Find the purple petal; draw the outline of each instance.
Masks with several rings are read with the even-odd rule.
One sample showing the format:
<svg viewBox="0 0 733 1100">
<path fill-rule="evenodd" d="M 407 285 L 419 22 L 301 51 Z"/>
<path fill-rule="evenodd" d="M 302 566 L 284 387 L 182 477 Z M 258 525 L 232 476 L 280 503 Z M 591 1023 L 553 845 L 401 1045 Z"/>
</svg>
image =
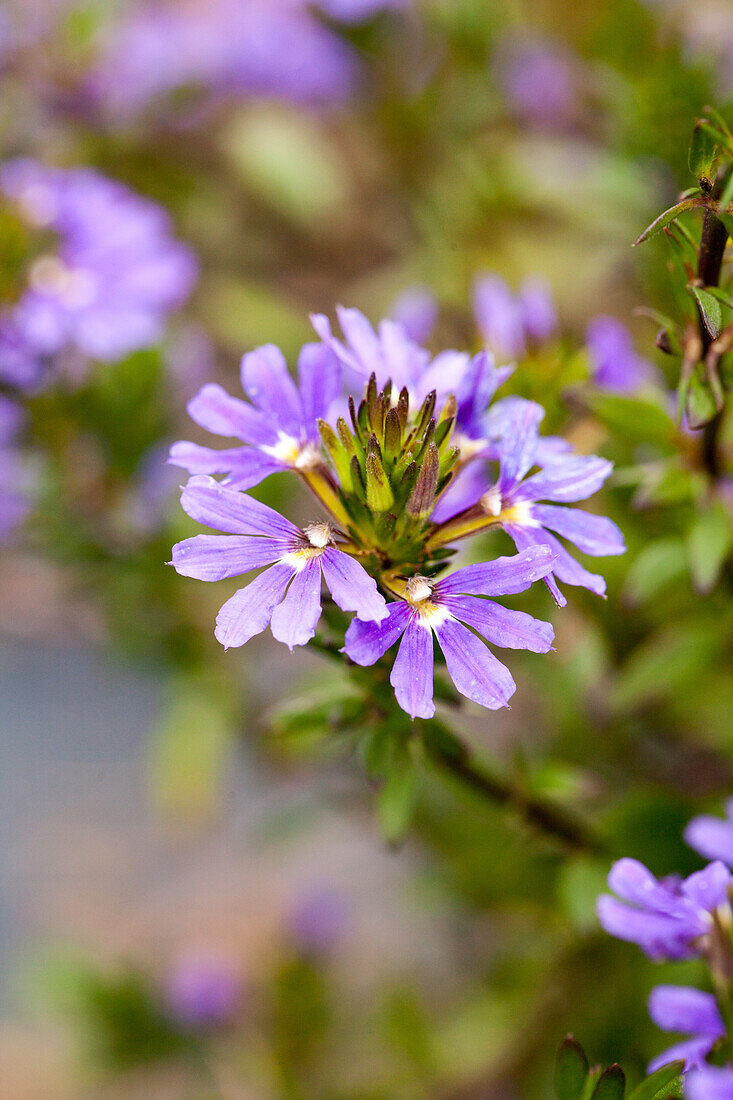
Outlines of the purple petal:
<svg viewBox="0 0 733 1100">
<path fill-rule="evenodd" d="M 305 345 L 301 350 L 298 361 L 298 372 L 305 427 L 309 438 L 316 439 L 318 434 L 316 423 L 317 419 L 328 417 L 329 409 L 340 393 L 341 379 L 341 365 L 332 351 L 323 345 L 311 343 Z"/>
<path fill-rule="evenodd" d="M 725 1028 L 714 996 L 694 988 L 668 985 L 660 985 L 652 990 L 648 1002 L 649 1014 L 654 1023 L 663 1030 L 671 1032 L 679 1032 L 691 1035 L 704 1035 L 716 1038 L 724 1033 Z"/>
<path fill-rule="evenodd" d="M 538 620 L 526 613 L 505 608 L 491 601 L 468 595 L 443 597 L 440 604 L 449 610 L 453 616 L 474 629 L 490 642 L 504 648 L 524 649 L 540 653 L 551 651 L 555 633 L 551 624 Z"/>
<path fill-rule="evenodd" d="M 484 707 L 495 710 L 506 705 L 516 689 L 516 685 L 509 671 L 474 634 L 461 624 L 449 618 L 434 629 L 445 658 L 448 672 L 455 686 L 460 693 Z"/>
<path fill-rule="evenodd" d="M 484 464 L 476 462 L 471 462 L 460 471 L 438 500 L 431 516 L 432 522 L 441 523 L 478 502 L 491 486 Z"/>
<path fill-rule="evenodd" d="M 701 1067 L 704 1063 L 714 1044 L 716 1039 L 706 1035 L 682 1041 L 672 1045 L 655 1058 L 648 1064 L 647 1073 L 651 1074 L 662 1067 L 674 1061 L 682 1060 L 685 1064 L 684 1072 Z"/>
<path fill-rule="evenodd" d="M 702 870 L 692 874 L 682 883 L 682 890 L 685 896 L 701 909 L 711 912 L 728 901 L 729 893 L 733 880 L 726 866 L 721 861 L 714 861 Z"/>
<path fill-rule="evenodd" d="M 227 533 L 249 535 L 260 535 L 290 539 L 300 537 L 299 529 L 279 513 L 244 493 L 223 487 L 211 477 L 200 475 L 191 478 L 183 489 L 181 503 L 184 510 L 191 518 L 205 525 Z"/>
<path fill-rule="evenodd" d="M 440 400 L 448 394 L 466 388 L 465 375 L 471 361 L 467 353 L 451 350 L 447 350 L 438 354 L 427 367 L 417 366 L 412 381 L 411 396 L 418 404 L 434 389 Z"/>
<path fill-rule="evenodd" d="M 612 471 L 612 463 L 596 456 L 575 456 L 564 461 L 555 462 L 549 467 L 530 477 L 511 495 L 514 502 L 547 500 L 571 503 L 587 498 L 600 488 Z"/>
<path fill-rule="evenodd" d="M 690 821 L 684 833 L 685 842 L 692 848 L 706 858 L 721 860 L 733 867 L 733 822 L 716 817 L 701 814 Z"/>
<path fill-rule="evenodd" d="M 524 281 L 519 292 L 519 304 L 524 330 L 529 339 L 538 342 L 542 342 L 551 338 L 557 328 L 557 316 L 549 286 L 544 280 L 531 278 Z"/>
<path fill-rule="evenodd" d="M 733 1100 L 733 1070 L 729 1067 L 721 1068 L 708 1066 L 694 1071 L 687 1076 L 685 1082 L 685 1094 L 688 1100 Z"/>
<path fill-rule="evenodd" d="M 272 564 L 290 548 L 277 540 L 266 538 L 235 535 L 198 535 L 178 543 L 173 547 L 171 563 L 180 575 L 207 581 L 216 581 L 229 577 L 240 575 L 256 568 Z"/>
<path fill-rule="evenodd" d="M 420 344 L 428 340 L 436 324 L 438 315 L 438 304 L 435 296 L 429 289 L 422 287 L 412 287 L 401 294 L 393 305 L 391 312 L 392 319 L 403 326 L 410 339 Z"/>
<path fill-rule="evenodd" d="M 432 632 L 413 617 L 406 627 L 390 676 L 390 682 L 395 690 L 395 696 L 399 705 L 414 719 L 418 717 L 424 719 L 431 718 L 435 712 L 433 697 L 433 645 Z"/>
<path fill-rule="evenodd" d="M 343 651 L 355 663 L 362 666 L 369 666 L 375 663 L 397 640 L 404 630 L 411 615 L 409 606 L 403 601 L 387 604 L 387 618 L 378 623 L 373 621 L 367 622 L 357 619 L 353 619 L 346 632 Z"/>
<path fill-rule="evenodd" d="M 499 276 L 485 275 L 477 279 L 474 288 L 474 311 L 477 325 L 484 341 L 495 354 L 510 359 L 520 358 L 525 352 L 524 331 L 520 309 L 509 287 Z"/>
<path fill-rule="evenodd" d="M 272 419 L 274 425 L 295 438 L 300 437 L 304 424 L 303 408 L 299 393 L 288 371 L 287 365 L 280 349 L 269 343 L 243 356 L 241 364 L 241 373 L 243 389 L 251 401 Z"/>
<path fill-rule="evenodd" d="M 574 559 L 553 535 L 539 527 L 523 527 L 513 523 L 504 525 L 504 529 L 510 536 L 519 550 L 545 545 L 555 556 L 551 571 L 558 580 L 572 585 L 584 587 L 602 596 L 606 593 L 606 582 L 602 576 L 590 573 Z M 551 577 L 545 576 L 545 581 L 552 592 Z M 561 606 L 566 602 L 558 590 Z"/>
<path fill-rule="evenodd" d="M 336 604 L 344 611 L 355 611 L 360 620 L 380 622 L 388 616 L 386 602 L 379 592 L 375 581 L 354 558 L 332 547 L 327 547 L 322 556 L 321 563 L 326 584 Z"/>
<path fill-rule="evenodd" d="M 216 622 L 215 637 L 226 649 L 243 645 L 253 636 L 265 630 L 270 621 L 274 609 L 284 596 L 286 588 L 294 573 L 293 566 L 280 562 L 273 565 L 258 576 L 245 587 L 237 591 L 220 609 Z"/>
<path fill-rule="evenodd" d="M 229 488 L 246 489 L 254 487 L 269 475 L 289 468 L 286 464 L 253 448 L 247 446 L 220 450 L 204 447 L 188 441 L 181 441 L 173 444 L 170 449 L 168 461 L 172 465 L 184 468 L 191 474 L 228 474 L 225 483 Z"/>
<path fill-rule="evenodd" d="M 307 560 L 305 567 L 295 574 L 285 597 L 272 613 L 271 628 L 273 636 L 292 650 L 295 645 L 305 645 L 314 636 L 321 613 L 321 566 L 318 557 Z"/>
<path fill-rule="evenodd" d="M 679 908 L 678 898 L 668 887 L 663 884 L 638 860 L 626 857 L 614 862 L 607 878 L 609 888 L 622 899 L 635 905 L 647 908 L 653 908 L 663 912 L 676 912 Z"/>
<path fill-rule="evenodd" d="M 622 533 L 614 522 L 606 517 L 596 515 L 580 509 L 553 505 L 534 504 L 532 508 L 532 516 L 544 527 L 548 528 L 572 542 L 581 551 L 593 556 L 616 555 L 625 553 L 625 545 Z"/>
<path fill-rule="evenodd" d="M 466 566 L 440 580 L 435 587 L 435 592 L 442 596 L 448 594 L 467 594 L 497 596 L 525 591 L 535 581 L 546 576 L 554 566 L 554 555 L 545 547 L 537 544 L 514 556 L 498 558 L 490 562 Z"/>
<path fill-rule="evenodd" d="M 503 496 L 510 492 L 525 476 L 535 462 L 539 436 L 537 427 L 544 415 L 544 410 L 533 402 L 523 400 L 521 405 L 515 403 L 513 415 L 499 444 L 500 475 L 498 485 L 499 491 Z M 524 486 L 520 486 L 518 490 L 511 497 L 517 501 Z"/>
<path fill-rule="evenodd" d="M 241 400 L 231 396 L 218 384 L 208 383 L 188 402 L 187 409 L 192 419 L 201 426 L 218 435 L 238 438 L 247 443 L 254 445 L 273 445 L 277 440 L 277 432 L 275 426 L 257 410 Z"/>
<path fill-rule="evenodd" d="M 659 960 L 667 958 L 680 960 L 695 957 L 699 952 L 691 946 L 691 942 L 698 933 L 673 916 L 636 909 L 608 895 L 601 895 L 597 901 L 596 909 L 600 924 L 607 933 L 619 939 L 637 944 L 652 959 Z"/>
</svg>

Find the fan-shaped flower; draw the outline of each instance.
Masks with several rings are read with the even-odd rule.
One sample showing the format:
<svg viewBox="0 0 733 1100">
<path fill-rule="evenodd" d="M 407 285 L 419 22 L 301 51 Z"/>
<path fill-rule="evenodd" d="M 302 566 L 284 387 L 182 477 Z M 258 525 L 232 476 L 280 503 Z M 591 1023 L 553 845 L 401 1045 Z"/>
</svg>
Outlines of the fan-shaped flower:
<svg viewBox="0 0 733 1100">
<path fill-rule="evenodd" d="M 386 604 L 375 583 L 358 562 L 338 548 L 336 532 L 326 523 L 315 523 L 301 530 L 274 510 L 243 493 L 225 488 L 213 479 L 204 475 L 191 478 L 183 490 L 181 504 L 192 519 L 227 534 L 194 536 L 174 546 L 172 563 L 179 574 L 210 582 L 236 576 L 264 566 L 268 567 L 222 606 L 217 617 L 215 635 L 225 648 L 240 646 L 270 625 L 274 637 L 290 647 L 304 645 L 313 637 L 321 614 L 321 582 L 322 576 L 336 604 L 344 611 L 353 611 L 364 620 L 379 621 L 387 616 Z"/>
<path fill-rule="evenodd" d="M 675 879 L 657 880 L 645 866 L 636 860 L 625 858 L 614 863 L 608 877 L 608 885 L 617 897 L 602 894 L 597 901 L 598 917 L 603 928 L 612 936 L 638 944 L 651 959 L 679 959 L 692 958 L 700 954 L 700 940 L 711 932 L 713 925 L 713 914 L 717 909 L 729 907 L 729 892 L 733 879 L 722 862 L 716 862 L 682 880 Z"/>
<path fill-rule="evenodd" d="M 317 420 L 328 417 L 340 393 L 340 365 L 331 351 L 322 345 L 308 344 L 301 351 L 298 362 L 299 385 L 294 384 L 282 353 L 273 345 L 265 345 L 243 356 L 241 367 L 242 387 L 250 403 L 232 397 L 218 384 L 206 384 L 188 404 L 188 411 L 194 421 L 215 434 L 242 439 L 244 446 L 218 450 L 183 441 L 172 445 L 168 461 L 195 474 L 227 474 L 224 483 L 233 488 L 246 489 L 255 486 L 272 473 L 283 470 L 304 468 L 318 461 L 319 438 Z"/>
<path fill-rule="evenodd" d="M 353 621 L 346 632 L 344 651 L 359 666 L 373 665 L 401 636 L 402 640 L 389 678 L 399 704 L 411 717 L 429 718 L 434 714 L 433 691 L 433 633 L 443 652 L 449 674 L 458 692 L 485 707 L 495 709 L 505 706 L 517 687 L 509 671 L 477 637 L 477 633 L 496 646 L 544 652 L 551 650 L 554 634 L 551 626 L 524 613 L 507 609 L 485 598 L 524 591 L 537 579 L 545 576 L 552 566 L 552 553 L 544 547 L 536 547 L 512 557 L 465 567 L 438 581 L 415 575 L 405 583 L 403 598 L 387 606 L 388 615 L 383 621 L 372 623 Z"/>
<path fill-rule="evenodd" d="M 656 1057 L 647 1067 L 650 1074 L 665 1064 L 680 1059 L 685 1060 L 685 1070 L 701 1067 L 718 1039 L 725 1034 L 725 1027 L 714 996 L 694 988 L 663 985 L 652 989 L 648 1004 L 651 1020 L 664 1031 L 687 1033 L 692 1037 L 675 1044 Z"/>
</svg>

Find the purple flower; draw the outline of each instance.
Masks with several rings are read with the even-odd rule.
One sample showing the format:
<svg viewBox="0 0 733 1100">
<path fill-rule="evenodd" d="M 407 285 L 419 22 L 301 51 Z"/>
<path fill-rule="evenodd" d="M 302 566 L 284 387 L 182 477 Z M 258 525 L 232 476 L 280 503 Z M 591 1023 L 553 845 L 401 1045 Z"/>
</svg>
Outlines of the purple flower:
<svg viewBox="0 0 733 1100">
<path fill-rule="evenodd" d="M 693 958 L 701 953 L 699 942 L 713 927 L 713 912 L 722 907 L 728 908 L 732 877 L 722 862 L 714 862 L 682 881 L 675 879 L 657 880 L 646 867 L 634 859 L 624 858 L 614 864 L 608 877 L 608 886 L 618 896 L 601 895 L 597 903 L 598 918 L 605 931 L 618 938 L 635 943 L 653 960 Z"/>
<path fill-rule="evenodd" d="M 0 348 L 11 348 L 15 357 L 10 371 L 23 370 L 24 357 L 33 365 L 68 348 L 98 359 L 119 359 L 133 351 L 154 344 L 162 334 L 167 315 L 184 301 L 196 278 L 196 264 L 189 250 L 171 238 L 169 217 L 161 207 L 89 169 L 52 169 L 30 159 L 15 159 L 0 168 L 0 191 L 30 226 L 54 238 L 47 251 L 32 261 L 20 299 L 0 317 Z"/>
<path fill-rule="evenodd" d="M 438 304 L 433 292 L 424 287 L 417 286 L 408 289 L 401 294 L 393 304 L 391 312 L 391 319 L 402 326 L 410 339 L 416 343 L 421 344 L 428 340 L 435 326 L 438 316 Z"/>
<path fill-rule="evenodd" d="M 188 404 L 188 413 L 199 425 L 217 434 L 241 439 L 245 446 L 218 450 L 183 441 L 172 445 L 168 461 L 195 474 L 226 474 L 225 484 L 238 489 L 252 488 L 273 472 L 310 467 L 319 462 L 317 418 L 327 418 L 340 392 L 340 366 L 332 352 L 322 345 L 308 344 L 301 351 L 298 362 L 299 386 L 293 382 L 282 354 L 275 345 L 265 345 L 243 356 L 241 367 L 242 387 L 250 403 L 232 397 L 217 384 L 206 384 Z"/>
<path fill-rule="evenodd" d="M 589 323 L 586 332 L 586 343 L 591 362 L 594 382 L 605 389 L 621 393 L 632 393 L 657 378 L 657 373 L 652 364 L 637 354 L 634 348 L 630 333 L 619 320 L 611 316 L 598 316 Z"/>
<path fill-rule="evenodd" d="M 686 843 L 705 858 L 715 860 L 721 860 L 729 866 L 733 867 L 733 799 L 729 799 L 726 804 L 726 819 L 708 815 L 700 815 L 692 819 L 687 826 L 684 835 Z"/>
<path fill-rule="evenodd" d="M 320 313 L 311 317 L 313 326 L 321 340 L 333 351 L 343 365 L 365 383 L 374 372 L 379 389 L 390 380 L 396 393 L 406 387 L 412 403 L 419 404 L 434 389 L 439 399 L 455 392 L 459 387 L 471 361 L 469 354 L 451 350 L 442 352 L 432 360 L 429 352 L 411 339 L 403 325 L 391 319 L 382 320 L 376 330 L 359 310 L 337 306 L 336 312 L 344 337 L 342 342 L 333 335 L 329 319 Z"/>
<path fill-rule="evenodd" d="M 496 447 L 500 474 L 493 485 L 484 468 L 471 472 L 471 478 L 451 486 L 440 501 L 432 519 L 440 522 L 480 502 L 480 507 L 497 521 L 510 536 L 519 551 L 534 545 L 547 545 L 555 556 L 551 575 L 545 576 L 545 582 L 558 605 L 564 606 L 566 602 L 555 581 L 585 587 L 601 596 L 605 593 L 605 581 L 602 576 L 590 573 L 569 554 L 552 532 L 567 539 L 583 552 L 594 556 L 617 555 L 625 551 L 623 536 L 617 526 L 608 518 L 565 506 L 589 496 L 600 488 L 613 469 L 610 462 L 595 456 L 584 456 L 566 452 L 564 441 L 551 441 L 554 445 L 543 453 L 537 427 L 544 411 L 533 402 L 515 401 L 504 416 L 503 435 Z M 527 477 L 532 467 L 544 464 L 543 468 Z"/>
<path fill-rule="evenodd" d="M 512 110 L 523 120 L 542 128 L 562 128 L 573 122 L 577 116 L 578 88 L 577 62 L 569 52 L 559 45 L 540 38 L 524 37 L 504 40 L 498 52 L 495 63 L 498 82 Z"/>
<path fill-rule="evenodd" d="M 733 1100 L 733 1069 L 729 1066 L 722 1068 L 707 1066 L 689 1073 L 685 1082 L 685 1094 L 688 1100 Z"/>
<path fill-rule="evenodd" d="M 516 296 L 502 278 L 496 275 L 485 274 L 477 278 L 474 287 L 474 310 L 477 326 L 486 345 L 498 358 L 513 360 L 520 358 L 526 353 L 528 346 L 540 344 L 548 340 L 555 334 L 557 327 L 557 316 L 549 287 L 542 279 L 527 279 Z"/>
<path fill-rule="evenodd" d="M 7 398 L 0 396 L 0 542 L 5 542 L 23 520 L 30 509 L 30 503 L 27 491 L 27 478 L 18 453 L 14 446 L 16 437 L 24 418 L 22 410 Z"/>
<path fill-rule="evenodd" d="M 546 575 L 552 566 L 552 554 L 544 547 L 536 547 L 510 558 L 499 558 L 492 562 L 467 566 L 436 582 L 418 575 L 405 582 L 404 597 L 388 605 L 388 616 L 378 624 L 352 621 L 346 633 L 344 651 L 357 665 L 372 666 L 401 637 L 390 679 L 399 705 L 413 718 L 429 718 L 434 714 L 433 691 L 433 633 L 442 649 L 450 677 L 460 693 L 490 710 L 506 706 L 517 686 L 508 670 L 471 631 L 475 631 L 494 645 L 543 653 L 551 650 L 554 634 L 551 625 L 521 612 L 509 610 L 479 596 L 497 596 L 525 591 L 534 581 Z"/>
<path fill-rule="evenodd" d="M 300 897 L 291 914 L 290 923 L 292 933 L 299 946 L 305 951 L 320 954 L 333 948 L 342 938 L 348 919 L 348 908 L 344 895 L 339 891 L 323 887 L 311 889 Z"/>
<path fill-rule="evenodd" d="M 196 953 L 187 955 L 180 959 L 169 979 L 166 994 L 170 1011 L 176 1020 L 185 1027 L 206 1028 L 224 1023 L 233 1016 L 241 999 L 242 989 L 240 978 L 230 961 L 209 953 Z"/>
<path fill-rule="evenodd" d="M 664 1051 L 648 1065 L 648 1074 L 666 1064 L 679 1059 L 685 1060 L 685 1070 L 701 1067 L 717 1040 L 725 1034 L 725 1027 L 714 996 L 693 988 L 663 985 L 652 990 L 648 1004 L 651 1020 L 664 1031 L 688 1033 L 691 1038 L 678 1043 Z"/>
<path fill-rule="evenodd" d="M 360 70 L 356 56 L 348 44 L 318 20 L 305 0 L 190 0 L 186 3 L 140 4 L 123 22 L 111 25 L 90 85 L 94 95 L 113 114 L 134 114 L 181 88 L 216 95 L 275 97 L 304 104 L 341 102 L 355 86 Z M 365 5 L 332 2 L 334 17 L 357 20 Z"/>
<path fill-rule="evenodd" d="M 192 519 L 227 534 L 194 536 L 174 546 L 172 563 L 180 575 L 211 581 L 237 576 L 264 566 L 268 567 L 222 606 L 217 617 L 215 635 L 225 648 L 240 646 L 270 625 L 274 637 L 290 647 L 304 645 L 313 637 L 321 614 L 321 582 L 322 576 L 336 604 L 344 611 L 353 611 L 362 619 L 379 621 L 387 616 L 386 604 L 375 583 L 358 562 L 335 546 L 335 532 L 325 523 L 315 523 L 301 530 L 274 510 L 243 493 L 227 489 L 208 476 L 192 477 L 182 492 L 181 505 Z"/>
</svg>

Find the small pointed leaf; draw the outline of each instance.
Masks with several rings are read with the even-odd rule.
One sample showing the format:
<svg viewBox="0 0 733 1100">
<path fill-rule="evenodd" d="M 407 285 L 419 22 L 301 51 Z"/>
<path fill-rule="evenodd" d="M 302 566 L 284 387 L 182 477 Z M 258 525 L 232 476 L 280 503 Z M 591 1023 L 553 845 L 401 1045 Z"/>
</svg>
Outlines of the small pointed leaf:
<svg viewBox="0 0 733 1100">
<path fill-rule="evenodd" d="M 583 1049 L 572 1035 L 568 1035 L 559 1046 L 556 1056 L 554 1072 L 554 1085 L 556 1100 L 580 1100 L 583 1092 L 589 1068 L 587 1059 Z"/>
<path fill-rule="evenodd" d="M 663 1066 L 644 1080 L 631 1094 L 628 1100 L 680 1100 L 682 1093 L 681 1075 L 684 1068 L 684 1061 L 680 1060 Z"/>
<path fill-rule="evenodd" d="M 705 289 L 699 287 L 691 286 L 689 290 L 697 302 L 703 322 L 708 333 L 713 340 L 717 339 L 721 331 L 723 323 L 721 306 L 718 300 Z"/>
<path fill-rule="evenodd" d="M 705 205 L 698 188 L 695 193 L 662 213 L 634 242 L 634 246 L 639 245 L 663 229 L 681 214 L 688 210 Z"/>
<path fill-rule="evenodd" d="M 601 1075 L 591 1096 L 591 1100 L 624 1100 L 625 1088 L 625 1075 L 619 1065 L 615 1064 L 606 1069 Z"/>
<path fill-rule="evenodd" d="M 713 168 L 718 149 L 718 144 L 710 129 L 710 123 L 706 120 L 699 120 L 695 126 L 689 150 L 688 161 L 690 171 L 699 179 L 711 180 Z"/>
</svg>

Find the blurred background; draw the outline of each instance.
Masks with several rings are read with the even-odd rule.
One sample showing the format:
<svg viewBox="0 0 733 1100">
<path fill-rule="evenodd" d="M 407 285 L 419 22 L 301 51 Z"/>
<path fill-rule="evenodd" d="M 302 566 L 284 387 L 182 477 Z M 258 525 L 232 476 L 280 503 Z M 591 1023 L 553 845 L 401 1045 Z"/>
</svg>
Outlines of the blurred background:
<svg viewBox="0 0 733 1100">
<path fill-rule="evenodd" d="M 399 315 L 434 350 L 481 346 L 472 300 L 475 278 L 492 271 L 514 292 L 531 276 L 549 285 L 559 318 L 546 339 L 522 350 L 511 388 L 546 405 L 545 429 L 613 459 L 618 470 L 597 504 L 625 530 L 629 554 L 599 564 L 610 585 L 606 602 L 576 588 L 560 613 L 539 590 L 515 603 L 555 622 L 555 654 L 510 654 L 518 690 L 510 713 L 465 712 L 471 742 L 531 791 L 553 796 L 602 827 L 617 853 L 640 857 L 659 875 L 700 866 L 680 837 L 688 817 L 733 792 L 731 598 L 723 560 L 730 554 L 731 490 L 725 478 L 708 494 L 689 433 L 678 432 L 665 411 L 676 370 L 654 347 L 656 327 L 636 306 L 680 315 L 664 239 L 631 251 L 641 229 L 693 181 L 686 164 L 693 121 L 709 102 L 733 122 L 733 8 L 728 0 L 381 0 L 78 0 L 2 0 L 0 4 L 0 165 L 33 164 L 31 184 L 0 175 L 0 393 L 25 419 L 0 446 L 0 508 L 23 511 L 23 521 L 0 526 L 0 1096 L 9 1100 L 220 1098 L 224 1100 L 546 1100 L 555 1046 L 572 1029 L 595 1061 L 620 1061 L 634 1081 L 666 1041 L 646 1019 L 645 996 L 666 972 L 599 931 L 593 909 L 609 860 L 565 851 L 504 808 L 482 804 L 427 773 L 421 776 L 412 823 L 401 843 L 386 843 L 374 814 L 374 793 L 347 733 L 329 728 L 330 704 L 348 689 L 344 675 L 310 652 L 289 653 L 265 634 L 226 656 L 213 638 L 214 613 L 230 590 L 180 578 L 166 566 L 173 542 L 196 531 L 176 503 L 183 472 L 164 463 L 168 445 L 180 437 L 210 443 L 187 419 L 184 406 L 204 381 L 217 380 L 237 394 L 240 355 L 265 341 L 280 345 L 291 363 L 311 334 L 308 313 L 356 305 L 372 320 Z M 43 172 L 87 168 L 155 204 L 155 229 L 176 260 L 179 280 L 151 320 L 113 295 L 104 319 L 55 343 L 36 316 L 42 352 L 15 359 L 15 319 L 35 290 L 67 271 L 38 264 L 52 220 L 39 214 L 57 180 Z M 620 320 L 613 352 L 653 381 L 658 397 L 632 405 L 605 403 L 592 322 L 601 314 Z M 306 505 L 279 474 L 256 494 L 297 517 Z M 110 245 L 113 291 L 137 262 Z M 100 199 L 99 218 L 109 232 L 117 214 Z M 54 233 L 78 235 L 79 213 Z M 700 516 L 722 550 L 710 555 Z M 690 962 L 672 980 L 699 977 Z M 78 200 L 85 218 L 98 199 Z"/>
</svg>

